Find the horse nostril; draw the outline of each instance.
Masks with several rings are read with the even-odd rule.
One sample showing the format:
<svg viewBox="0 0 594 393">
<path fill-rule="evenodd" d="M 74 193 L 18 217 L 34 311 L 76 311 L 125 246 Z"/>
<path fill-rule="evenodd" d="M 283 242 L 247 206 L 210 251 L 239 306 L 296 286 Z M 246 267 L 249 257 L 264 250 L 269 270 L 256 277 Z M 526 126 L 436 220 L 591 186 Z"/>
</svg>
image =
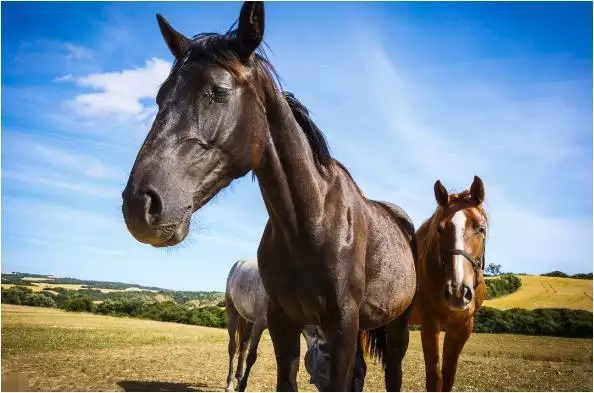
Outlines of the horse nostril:
<svg viewBox="0 0 594 393">
<path fill-rule="evenodd" d="M 463 286 L 463 290 L 464 294 L 463 295 L 465 300 L 470 301 L 472 300 L 473 296 L 472 289 L 465 285 Z"/>
<path fill-rule="evenodd" d="M 161 215 L 162 211 L 162 203 L 161 199 L 157 193 L 154 190 L 150 189 L 143 193 L 146 199 L 145 206 L 145 211 L 149 217 L 153 220 L 157 218 Z"/>
</svg>

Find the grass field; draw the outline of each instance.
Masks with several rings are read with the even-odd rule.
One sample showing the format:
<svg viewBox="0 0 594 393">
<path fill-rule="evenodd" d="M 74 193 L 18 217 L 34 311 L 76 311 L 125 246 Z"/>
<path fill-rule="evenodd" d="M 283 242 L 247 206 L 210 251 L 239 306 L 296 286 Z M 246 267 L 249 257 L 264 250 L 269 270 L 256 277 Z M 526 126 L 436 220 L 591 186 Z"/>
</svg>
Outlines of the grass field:
<svg viewBox="0 0 594 393">
<path fill-rule="evenodd" d="M 61 310 L 8 305 L 2 304 L 2 390 L 67 391 L 220 391 L 224 389 L 227 369 L 227 334 L 225 330 L 144 320 L 108 317 L 90 314 L 68 313 Z M 475 334 L 471 337 L 461 357 L 455 390 L 461 391 L 592 391 L 592 340 L 504 335 Z M 259 350 L 259 356 L 252 373 L 248 390 L 270 391 L 275 388 L 275 363 L 270 337 L 265 332 Z M 404 390 L 412 391 L 424 390 L 424 371 L 419 332 L 411 332 L 411 341 L 404 365 Z M 378 365 L 369 364 L 365 391 L 385 390 L 382 373 Z M 299 390 L 315 391 L 315 387 L 309 383 L 302 363 L 299 374 Z"/>
<path fill-rule="evenodd" d="M 26 287 L 35 292 L 39 292 L 43 290 L 43 288 L 56 288 L 61 287 L 70 290 L 77 290 L 82 289 L 83 285 L 77 284 L 61 284 L 45 283 L 37 282 L 33 280 L 28 280 L 28 277 L 23 279 L 29 281 L 32 285 Z M 154 290 L 146 290 L 131 286 L 131 287 L 124 289 L 117 289 L 95 288 L 86 288 L 89 289 L 97 289 L 104 293 L 117 292 L 134 292 L 139 291 L 158 292 Z M 15 284 L 1 284 L 1 288 L 9 288 L 15 286 Z M 41 278 L 38 280 L 42 280 Z"/>
<path fill-rule="evenodd" d="M 565 308 L 592 311 L 592 280 L 586 280 L 552 277 L 530 276 L 519 276 L 522 282 L 522 286 L 517 292 L 500 298 L 486 301 L 483 305 L 500 309 L 521 308 L 529 309 L 542 308 Z"/>
</svg>

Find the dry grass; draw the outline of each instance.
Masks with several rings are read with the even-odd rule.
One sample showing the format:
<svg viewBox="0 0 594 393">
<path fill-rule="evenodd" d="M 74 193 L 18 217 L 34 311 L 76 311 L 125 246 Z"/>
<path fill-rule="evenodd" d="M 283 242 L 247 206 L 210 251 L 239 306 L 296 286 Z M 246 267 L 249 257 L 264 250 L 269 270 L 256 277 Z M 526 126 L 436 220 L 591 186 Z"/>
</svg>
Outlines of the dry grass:
<svg viewBox="0 0 594 393">
<path fill-rule="evenodd" d="M 529 309 L 542 308 L 565 308 L 593 311 L 592 294 L 592 280 L 586 280 L 552 277 L 530 276 L 520 276 L 522 283 L 521 288 L 515 293 L 499 298 L 486 301 L 483 305 L 500 309 L 521 308 Z"/>
<path fill-rule="evenodd" d="M 44 283 L 36 282 L 33 280 L 28 280 L 33 285 L 29 286 L 25 286 L 35 292 L 39 292 L 43 290 L 43 288 L 64 288 L 70 290 L 78 290 L 82 289 L 83 285 L 77 284 L 62 284 Z M 84 289 L 95 289 L 99 290 L 104 293 L 119 292 L 132 292 L 145 291 L 157 293 L 157 291 L 153 290 L 143 289 L 136 287 L 131 287 L 124 289 L 115 289 L 97 288 L 92 287 Z M 15 286 L 15 284 L 1 284 L 1 288 L 9 288 Z M 27 277 L 22 280 L 28 279 Z M 44 280 L 40 278 L 39 280 Z"/>
<path fill-rule="evenodd" d="M 35 292 L 39 292 L 43 290 L 43 288 L 57 288 L 61 287 L 70 290 L 78 290 L 82 288 L 82 285 L 74 284 L 55 284 L 47 283 L 31 282 L 32 285 L 25 287 L 30 289 Z M 16 286 L 20 286 L 13 284 L 1 284 L 1 288 L 8 288 Z"/>
<path fill-rule="evenodd" d="M 113 391 L 117 390 L 174 391 L 220 391 L 224 389 L 227 370 L 227 334 L 225 330 L 151 321 L 64 312 L 59 310 L 7 305 L 2 305 L 2 390 L 66 391 Z M 469 391 L 592 391 L 592 340 L 504 335 L 474 334 L 468 342 L 460 361 L 456 390 Z M 248 386 L 250 391 L 272 391 L 275 387 L 275 363 L 270 337 L 265 332 Z M 424 391 L 424 368 L 418 332 L 411 332 L 411 341 L 404 365 L 404 390 Z M 385 390 L 382 373 L 378 365 L 369 364 L 365 391 Z M 309 384 L 302 363 L 298 374 L 300 390 L 315 391 L 315 387 Z"/>
<path fill-rule="evenodd" d="M 153 299 L 158 302 L 172 301 L 173 299 L 169 296 L 161 294 L 158 294 L 153 296 Z"/>
</svg>

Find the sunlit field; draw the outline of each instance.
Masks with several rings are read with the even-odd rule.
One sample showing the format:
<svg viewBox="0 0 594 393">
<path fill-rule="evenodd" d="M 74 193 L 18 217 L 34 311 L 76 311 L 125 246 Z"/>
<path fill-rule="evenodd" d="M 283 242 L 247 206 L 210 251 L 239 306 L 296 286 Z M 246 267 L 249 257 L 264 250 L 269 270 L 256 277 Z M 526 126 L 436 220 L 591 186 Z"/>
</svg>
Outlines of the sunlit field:
<svg viewBox="0 0 594 393">
<path fill-rule="evenodd" d="M 224 391 L 227 369 L 227 330 L 152 321 L 66 312 L 54 309 L 7 305 L 2 304 L 2 390 L 64 391 Z M 461 357 L 455 390 L 467 391 L 592 391 L 592 340 L 508 335 L 475 334 L 470 339 Z M 253 391 L 270 391 L 275 389 L 275 364 L 272 345 L 266 332 L 261 342 L 257 360 L 247 389 Z M 424 370 L 419 332 L 412 331 L 410 347 L 404 362 L 404 390 L 412 391 L 424 390 Z M 365 391 L 384 390 L 383 375 L 378 365 L 369 364 Z M 300 390 L 315 391 L 315 386 L 309 384 L 303 364 L 301 364 L 298 381 Z"/>
</svg>

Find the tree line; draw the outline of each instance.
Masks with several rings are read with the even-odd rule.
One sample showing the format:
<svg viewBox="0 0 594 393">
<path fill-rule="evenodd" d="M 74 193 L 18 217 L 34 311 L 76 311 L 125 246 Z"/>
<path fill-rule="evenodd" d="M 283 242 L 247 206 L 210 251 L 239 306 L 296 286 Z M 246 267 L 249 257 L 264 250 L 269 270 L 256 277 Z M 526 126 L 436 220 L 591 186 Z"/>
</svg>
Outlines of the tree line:
<svg viewBox="0 0 594 393">
<path fill-rule="evenodd" d="M 88 312 L 105 315 L 122 316 L 219 328 L 225 328 L 227 324 L 225 309 L 219 306 L 196 307 L 190 303 L 177 303 L 171 300 L 159 302 L 147 295 L 120 292 L 98 295 L 96 291 L 90 291 L 97 296 L 106 296 L 98 305 L 88 293 L 60 288 L 52 288 L 51 292 L 46 290 L 36 293 L 26 286 L 15 286 L 7 289 L 2 288 L 2 303 L 16 304 L 40 307 L 52 307 L 74 312 Z M 561 309 L 547 309 L 527 310 L 523 309 L 501 310 L 483 306 L 474 318 L 474 331 L 482 333 L 509 333 L 518 334 L 592 338 L 592 327 L 593 313 L 588 311 Z M 500 282 L 508 282 L 513 287 L 515 280 L 506 278 Z M 419 327 L 410 326 L 414 329 Z"/>
<path fill-rule="evenodd" d="M 224 309 L 218 306 L 195 307 L 192 303 L 177 303 L 171 300 L 159 302 L 147 295 L 125 292 L 102 293 L 96 290 L 69 290 L 62 288 L 53 288 L 35 293 L 30 288 L 23 286 L 16 286 L 2 289 L 2 303 L 42 307 L 58 308 L 74 312 L 88 312 L 106 315 L 119 316 L 125 316 L 186 324 L 221 328 L 226 326 L 226 317 Z M 105 299 L 98 304 L 93 297 Z"/>
<path fill-rule="evenodd" d="M 569 275 L 563 272 L 559 271 L 552 271 L 552 272 L 541 274 L 541 276 L 553 277 L 568 278 L 591 280 L 593 279 L 593 274 L 591 273 L 578 273 L 573 275 Z"/>
</svg>

